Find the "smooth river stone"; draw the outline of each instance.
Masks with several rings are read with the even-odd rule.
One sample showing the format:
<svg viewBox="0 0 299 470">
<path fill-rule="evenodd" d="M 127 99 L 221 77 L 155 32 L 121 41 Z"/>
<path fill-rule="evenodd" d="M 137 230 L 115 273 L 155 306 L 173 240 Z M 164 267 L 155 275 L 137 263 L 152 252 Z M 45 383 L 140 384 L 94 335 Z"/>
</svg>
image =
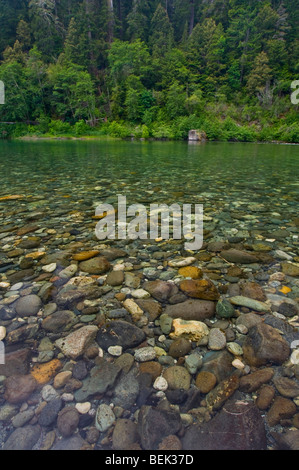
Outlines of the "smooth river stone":
<svg viewBox="0 0 299 470">
<path fill-rule="evenodd" d="M 270 306 L 264 302 L 259 301 L 254 299 L 242 296 L 234 296 L 229 298 L 229 300 L 232 304 L 242 306 L 261 312 L 267 312 L 271 310 Z"/>
<path fill-rule="evenodd" d="M 72 256 L 73 259 L 77 261 L 85 261 L 97 256 L 100 252 L 97 250 L 92 250 L 88 251 L 85 251 L 77 253 Z"/>
<path fill-rule="evenodd" d="M 33 294 L 31 295 L 25 296 L 20 298 L 17 302 L 15 308 L 18 315 L 22 317 L 31 316 L 32 316 L 36 315 L 42 306 L 42 301 L 39 296 Z"/>
<path fill-rule="evenodd" d="M 182 441 L 184 450 L 266 450 L 267 444 L 266 433 L 264 423 L 259 411 L 253 402 L 240 401 L 231 399 L 222 409 L 218 414 L 208 422 L 200 426 L 194 424 L 187 429 Z"/>
<path fill-rule="evenodd" d="M 169 338 L 174 339 L 182 337 L 199 343 L 204 340 L 208 341 L 209 329 L 205 323 L 198 321 L 193 320 L 187 321 L 179 318 L 173 320 L 173 327 L 174 331 L 170 333 Z"/>
<path fill-rule="evenodd" d="M 98 275 L 103 274 L 110 270 L 111 266 L 109 262 L 105 257 L 101 256 L 93 258 L 92 258 L 88 260 L 81 262 L 79 266 L 80 270 L 87 273 L 92 274 Z"/>
<path fill-rule="evenodd" d="M 120 320 L 114 320 L 103 325 L 101 329 L 98 332 L 96 340 L 99 346 L 107 351 L 110 346 L 114 346 L 118 345 L 123 347 L 123 350 L 136 347 L 144 341 L 146 337 L 144 331 L 132 324 L 128 322 Z"/>
<path fill-rule="evenodd" d="M 290 352 L 289 344 L 277 330 L 271 326 L 264 323 L 260 323 L 250 328 L 243 345 L 244 358 L 248 365 L 255 367 L 258 367 L 269 364 L 274 364 L 281 365 L 288 359 Z"/>
<path fill-rule="evenodd" d="M 93 325 L 86 325 L 70 334 L 65 338 L 58 339 L 55 344 L 66 356 L 72 359 L 76 359 L 82 355 L 87 347 L 93 342 L 95 338 L 98 331 L 97 326 Z"/>
<path fill-rule="evenodd" d="M 255 263 L 259 262 L 259 259 L 254 255 L 248 252 L 242 251 L 243 250 L 232 249 L 228 249 L 230 250 L 225 250 L 221 252 L 221 257 L 225 259 L 227 261 L 233 263 L 248 264 Z"/>
<path fill-rule="evenodd" d="M 202 321 L 213 317 L 215 313 L 216 304 L 212 301 L 208 300 L 195 299 L 191 299 L 180 303 L 172 305 L 167 305 L 164 312 L 167 315 L 172 318 L 181 318 L 185 320 L 189 320 Z"/>
<path fill-rule="evenodd" d="M 185 280 L 180 283 L 180 289 L 186 294 L 191 297 L 206 300 L 218 300 L 220 296 L 218 291 L 216 287 L 213 282 L 207 279 L 196 280 L 193 279 L 189 280 Z"/>
</svg>

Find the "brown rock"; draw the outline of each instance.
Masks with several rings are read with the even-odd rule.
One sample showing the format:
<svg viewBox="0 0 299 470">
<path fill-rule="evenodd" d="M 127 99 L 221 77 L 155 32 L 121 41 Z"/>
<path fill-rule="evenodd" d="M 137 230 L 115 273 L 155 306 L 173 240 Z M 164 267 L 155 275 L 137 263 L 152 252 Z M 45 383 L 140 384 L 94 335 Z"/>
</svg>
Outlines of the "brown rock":
<svg viewBox="0 0 299 470">
<path fill-rule="evenodd" d="M 267 444 L 265 428 L 263 420 L 257 407 L 251 402 L 230 400 L 217 415 L 207 423 L 201 426 L 193 425 L 188 428 L 182 440 L 183 450 L 266 450 Z"/>
<path fill-rule="evenodd" d="M 285 419 L 290 418 L 296 413 L 296 405 L 290 399 L 279 396 L 277 396 L 274 401 L 270 409 L 267 414 L 267 420 L 270 427 L 277 425 L 281 419 Z"/>
<path fill-rule="evenodd" d="M 282 268 L 282 272 L 288 276 L 297 277 L 299 276 L 299 263 L 291 263 L 287 261 L 281 263 Z"/>
<path fill-rule="evenodd" d="M 180 289 L 186 294 L 190 297 L 205 300 L 219 300 L 220 295 L 216 287 L 212 281 L 205 279 L 200 280 L 196 280 L 192 279 L 193 280 L 185 280 L 180 283 Z"/>
<path fill-rule="evenodd" d="M 239 386 L 239 379 L 236 375 L 232 375 L 218 384 L 215 388 L 210 391 L 206 397 L 207 407 L 212 410 L 216 410 L 222 407 L 225 402 L 232 396 Z"/>
<path fill-rule="evenodd" d="M 189 277 L 193 279 L 198 279 L 202 278 L 203 274 L 202 270 L 199 268 L 195 266 L 185 266 L 187 267 L 183 267 L 178 270 L 178 274 L 184 277 Z"/>
<path fill-rule="evenodd" d="M 169 349 L 168 354 L 173 357 L 176 358 L 182 357 L 188 354 L 191 350 L 192 346 L 190 341 L 185 338 L 181 337 L 174 340 L 172 344 L 170 345 Z"/>
<path fill-rule="evenodd" d="M 195 384 L 202 393 L 206 394 L 210 392 L 215 386 L 217 382 L 217 379 L 215 375 L 211 372 L 206 371 L 202 371 L 200 372 L 199 372 L 196 378 Z"/>
<path fill-rule="evenodd" d="M 111 286 L 117 286 L 121 285 L 124 281 L 124 272 L 120 270 L 116 271 L 113 271 L 108 274 L 106 281 L 107 284 Z"/>
<path fill-rule="evenodd" d="M 57 422 L 57 426 L 59 431 L 62 435 L 64 437 L 68 437 L 72 435 L 75 431 L 76 430 L 79 423 L 79 414 L 75 407 L 71 406 L 67 406 L 60 411 L 58 415 Z"/>
<path fill-rule="evenodd" d="M 179 438 L 175 435 L 172 435 L 165 437 L 161 442 L 158 447 L 158 450 L 163 450 L 161 451 L 168 450 L 182 450 L 182 444 Z"/>
<path fill-rule="evenodd" d="M 14 375 L 26 375 L 29 371 L 30 362 L 31 356 L 31 351 L 27 347 L 23 349 L 19 349 L 5 354 L 5 364 L 0 365 L 0 375 L 3 375 L 7 377 Z"/>
<path fill-rule="evenodd" d="M 259 367 L 264 365 L 273 364 L 281 365 L 286 361 L 290 353 L 289 343 L 280 335 L 276 329 L 264 323 L 260 323 L 250 328 L 243 346 L 244 358 L 245 360 L 250 366 Z"/>
<path fill-rule="evenodd" d="M 166 380 L 168 384 L 169 389 L 176 390 L 176 389 L 189 390 L 191 381 L 191 377 L 187 369 L 184 367 L 177 365 L 169 367 L 163 372 L 163 376 Z"/>
<path fill-rule="evenodd" d="M 291 430 L 289 431 L 288 431 L 283 434 L 274 433 L 272 434 L 274 438 L 275 438 L 278 445 L 278 450 L 299 450 L 299 430 Z"/>
<path fill-rule="evenodd" d="M 27 234 L 35 231 L 39 229 L 39 226 L 35 225 L 26 225 L 18 230 L 17 233 L 18 236 L 23 236 Z"/>
<path fill-rule="evenodd" d="M 162 312 L 162 307 L 160 303 L 152 299 L 136 299 L 136 302 L 142 310 L 148 313 L 150 321 L 154 321 Z"/>
<path fill-rule="evenodd" d="M 97 250 L 91 250 L 89 251 L 84 251 L 73 255 L 72 258 L 77 261 L 85 261 L 97 256 L 100 252 Z"/>
<path fill-rule="evenodd" d="M 240 378 L 240 390 L 245 392 L 250 393 L 257 390 L 264 384 L 270 381 L 274 374 L 274 369 L 270 368 L 265 368 L 256 371 L 250 374 L 244 376 Z"/>
<path fill-rule="evenodd" d="M 287 377 L 276 377 L 273 381 L 276 388 L 280 394 L 281 395 L 285 397 L 292 398 L 299 396 L 299 386 L 297 382 Z"/>
<path fill-rule="evenodd" d="M 258 395 L 256 401 L 256 406 L 261 410 L 265 410 L 269 408 L 275 395 L 275 388 L 270 385 L 266 384 L 261 386 L 260 390 L 258 391 Z"/>
<path fill-rule="evenodd" d="M 293 420 L 293 424 L 295 427 L 299 429 L 299 413 L 298 413 L 294 415 Z"/>
<path fill-rule="evenodd" d="M 240 285 L 240 295 L 261 301 L 265 301 L 267 298 L 263 290 L 260 285 L 254 282 L 245 282 Z"/>
<path fill-rule="evenodd" d="M 128 256 L 128 253 L 124 250 L 123 250 L 119 248 L 109 247 L 104 249 L 100 252 L 102 256 L 104 256 L 107 260 L 112 261 L 116 259 L 121 258 Z"/>
<path fill-rule="evenodd" d="M 165 410 L 148 406 L 142 406 L 138 416 L 138 431 L 141 438 L 141 445 L 144 450 L 155 450 L 165 437 L 175 434 L 181 429 L 181 420 L 179 412 Z"/>
<path fill-rule="evenodd" d="M 5 400 L 9 403 L 14 404 L 20 403 L 26 401 L 30 396 L 37 388 L 38 384 L 32 375 L 29 374 L 27 375 L 11 376 L 6 379 L 4 383 L 5 387 L 5 392 L 4 396 Z"/>
<path fill-rule="evenodd" d="M 137 425 L 132 421 L 128 419 L 118 419 L 115 425 L 112 437 L 113 449 L 116 450 L 128 450 L 128 448 L 139 440 L 137 429 Z"/>
<path fill-rule="evenodd" d="M 227 261 L 233 263 L 247 264 L 256 263 L 260 260 L 254 255 L 248 252 L 240 250 L 234 249 L 228 249 L 230 250 L 225 250 L 221 252 L 221 256 Z"/>
<path fill-rule="evenodd" d="M 98 275 L 103 274 L 110 270 L 111 266 L 109 262 L 105 257 L 101 256 L 93 258 L 82 262 L 79 265 L 80 270 L 87 273 L 92 274 Z"/>
<path fill-rule="evenodd" d="M 153 361 L 147 361 L 149 362 L 140 363 L 139 369 L 140 373 L 147 373 L 151 375 L 153 380 L 153 381 L 162 374 L 162 366 L 160 363 Z"/>
<path fill-rule="evenodd" d="M 154 280 L 156 281 L 148 281 L 144 283 L 143 288 L 148 292 L 157 300 L 161 302 L 165 302 L 166 300 L 177 292 L 177 287 L 173 284 L 166 281 L 158 280 Z"/>
<path fill-rule="evenodd" d="M 191 299 L 184 302 L 178 304 L 172 305 L 167 305 L 164 313 L 173 318 L 180 318 L 186 320 L 190 320 L 201 321 L 213 317 L 215 313 L 216 305 L 214 301 L 195 299 Z"/>
</svg>

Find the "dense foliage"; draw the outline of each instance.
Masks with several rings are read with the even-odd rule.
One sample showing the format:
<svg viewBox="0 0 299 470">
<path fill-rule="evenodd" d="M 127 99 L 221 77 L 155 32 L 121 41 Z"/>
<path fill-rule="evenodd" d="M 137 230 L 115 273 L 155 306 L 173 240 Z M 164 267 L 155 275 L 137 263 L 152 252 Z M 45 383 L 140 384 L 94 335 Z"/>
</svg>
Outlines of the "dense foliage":
<svg viewBox="0 0 299 470">
<path fill-rule="evenodd" d="M 257 140 L 284 140 L 299 143 L 298 106 L 290 102 L 291 82 L 299 78 L 299 9 L 296 0 L 0 0 L 0 78 L 6 85 L 6 103 L 0 107 L 0 134 L 76 135 L 107 134 L 117 137 L 156 138 L 186 138 L 191 127 L 205 130 L 209 139 L 252 141 Z"/>
</svg>

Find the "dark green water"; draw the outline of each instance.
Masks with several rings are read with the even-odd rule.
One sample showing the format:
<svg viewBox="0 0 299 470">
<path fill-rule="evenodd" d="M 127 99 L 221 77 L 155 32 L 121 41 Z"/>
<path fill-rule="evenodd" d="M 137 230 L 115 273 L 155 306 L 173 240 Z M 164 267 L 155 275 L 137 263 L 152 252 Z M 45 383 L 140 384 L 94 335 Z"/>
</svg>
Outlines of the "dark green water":
<svg viewBox="0 0 299 470">
<path fill-rule="evenodd" d="M 126 195 L 129 203 L 140 203 L 147 204 L 161 202 L 168 203 L 203 203 L 205 215 L 219 213 L 223 210 L 242 209 L 245 221 L 247 213 L 249 218 L 257 213 L 264 215 L 264 223 L 271 219 L 282 224 L 297 216 L 299 187 L 298 176 L 299 146 L 292 145 L 225 143 L 189 144 L 185 142 L 129 142 L 117 141 L 107 142 L 65 141 L 53 142 L 40 141 L 36 142 L 0 142 L 0 197 L 15 194 L 23 195 L 33 210 L 46 205 L 52 217 L 56 210 L 93 210 L 97 204 L 103 202 L 116 203 L 118 194 Z"/>
<path fill-rule="evenodd" d="M 294 145 L 209 143 L 202 145 L 179 142 L 91 142 L 73 141 L 43 142 L 8 142 L 0 143 L 1 195 L 13 190 L 38 193 L 49 180 L 56 180 L 51 185 L 53 189 L 76 190 L 76 185 L 85 186 L 93 191 L 93 185 L 99 184 L 103 181 L 110 182 L 116 190 L 123 190 L 123 183 L 140 186 L 141 191 L 152 190 L 152 185 L 161 185 L 162 192 L 167 189 L 189 191 L 190 187 L 198 192 L 203 189 L 217 191 L 220 184 L 229 191 L 241 184 L 249 190 L 254 192 L 254 185 L 264 185 L 271 189 L 286 189 L 286 193 L 296 189 L 299 165 L 299 147 Z"/>
</svg>

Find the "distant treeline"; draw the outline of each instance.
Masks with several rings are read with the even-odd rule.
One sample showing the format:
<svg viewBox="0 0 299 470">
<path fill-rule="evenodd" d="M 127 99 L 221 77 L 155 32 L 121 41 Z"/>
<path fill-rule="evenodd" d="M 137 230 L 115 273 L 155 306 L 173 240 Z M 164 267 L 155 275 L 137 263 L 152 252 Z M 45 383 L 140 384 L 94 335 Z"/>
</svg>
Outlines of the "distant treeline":
<svg viewBox="0 0 299 470">
<path fill-rule="evenodd" d="M 72 133 L 83 134 L 92 128 L 120 137 L 132 135 L 162 138 L 185 138 L 189 129 L 195 126 L 203 128 L 210 138 L 222 138 L 226 140 L 278 140 L 299 141 L 298 107 L 290 102 L 291 83 L 299 77 L 299 10 L 297 0 L 54 0 L 0 0 L 0 78 L 5 84 L 5 104 L 0 106 L 0 122 L 37 123 L 33 128 L 18 127 L 18 132 L 30 132 L 59 134 Z M 11 127 L 0 123 L 0 133 L 16 132 Z"/>
</svg>

